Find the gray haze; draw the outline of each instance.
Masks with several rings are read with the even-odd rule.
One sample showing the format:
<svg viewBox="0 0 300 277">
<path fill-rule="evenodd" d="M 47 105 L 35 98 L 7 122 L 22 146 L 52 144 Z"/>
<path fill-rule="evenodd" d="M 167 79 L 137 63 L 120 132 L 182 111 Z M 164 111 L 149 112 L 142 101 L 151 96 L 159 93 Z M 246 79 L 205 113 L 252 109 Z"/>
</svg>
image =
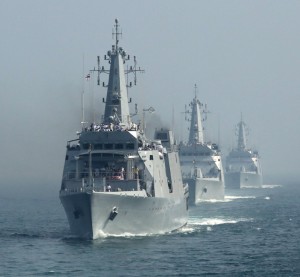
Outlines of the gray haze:
<svg viewBox="0 0 300 277">
<path fill-rule="evenodd" d="M 46 191 L 58 192 L 63 168 L 66 141 L 77 137 L 75 131 L 80 130 L 81 112 L 81 92 L 85 86 L 87 108 L 91 108 L 90 100 L 93 94 L 97 101 L 94 105 L 100 112 L 104 109 L 101 100 L 107 94 L 105 89 L 83 82 L 83 75 L 96 65 L 96 56 L 100 55 L 103 63 L 103 55 L 110 49 L 113 42 L 111 33 L 115 17 L 119 19 L 124 34 L 119 44 L 132 56 L 136 54 L 138 63 L 146 72 L 138 76 L 138 86 L 129 91 L 134 103 L 139 103 L 140 108 L 153 106 L 163 125 L 174 126 L 178 138 L 187 139 L 187 125 L 183 118 L 184 105 L 189 103 L 194 95 L 193 90 L 194 84 L 198 84 L 200 101 L 208 104 L 210 112 L 206 125 L 209 139 L 218 141 L 218 124 L 220 128 L 220 142 L 224 153 L 235 144 L 234 128 L 240 117 L 241 112 L 250 129 L 249 146 L 255 146 L 260 152 L 266 182 L 297 179 L 299 175 L 297 158 L 300 154 L 299 140 L 300 90 L 300 1 L 265 1 L 261 0 L 245 1 L 199 1 L 160 0 L 154 1 L 82 1 L 60 0 L 44 1 L 24 0 L 1 0 L 0 5 L 1 58 L 0 73 L 0 108 L 1 138 L 0 148 L 1 188 L 9 187 L 22 193 L 34 187 Z"/>
</svg>

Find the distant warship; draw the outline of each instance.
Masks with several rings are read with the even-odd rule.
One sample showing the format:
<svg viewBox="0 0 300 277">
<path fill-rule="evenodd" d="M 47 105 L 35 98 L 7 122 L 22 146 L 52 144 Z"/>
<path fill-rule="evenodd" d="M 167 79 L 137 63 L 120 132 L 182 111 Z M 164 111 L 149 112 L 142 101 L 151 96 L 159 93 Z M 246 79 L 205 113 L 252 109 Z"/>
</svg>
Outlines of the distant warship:
<svg viewBox="0 0 300 277">
<path fill-rule="evenodd" d="M 209 142 L 205 142 L 204 131 L 202 124 L 202 122 L 207 113 L 206 105 L 204 105 L 197 99 L 197 87 L 195 84 L 195 96 L 190 105 L 190 109 L 185 111 L 186 115 L 190 115 L 190 123 L 188 143 L 180 143 L 180 158 L 183 180 L 189 184 L 189 195 L 191 204 L 195 204 L 201 201 L 214 199 L 219 200 L 224 200 L 224 183 L 223 170 L 220 152 L 217 144 Z"/>
<path fill-rule="evenodd" d="M 183 184 L 177 147 L 174 141 L 173 133 L 169 130 L 163 129 L 156 131 L 153 141 L 144 136 L 145 131 L 139 124 L 132 122 L 132 116 L 129 111 L 127 87 L 132 86 L 126 82 L 125 74 L 134 73 L 136 82 L 136 72 L 143 71 L 136 67 L 136 60 L 134 56 L 134 65 L 124 70 L 124 63 L 130 58 L 119 44 L 120 30 L 118 20 L 115 20 L 114 31 L 115 43 L 105 57 L 110 64 L 110 70 L 105 70 L 100 64 L 100 60 L 98 56 L 98 69 L 91 70 L 98 73 L 98 85 L 100 81 L 100 73 L 109 73 L 105 106 L 104 119 L 84 125 L 77 139 L 68 141 L 61 187 L 59 195 L 67 216 L 71 231 L 76 236 L 91 239 L 96 239 L 102 235 L 143 234 L 155 234 L 167 232 L 177 229 L 185 225 L 188 219 L 188 186 Z"/>
<path fill-rule="evenodd" d="M 257 151 L 253 151 L 246 147 L 246 125 L 241 117 L 241 121 L 237 124 L 237 135 L 238 137 L 237 148 L 232 150 L 229 154 L 226 159 L 225 178 L 225 182 L 226 188 L 232 188 L 255 187 L 262 187 L 262 171 L 260 163 L 260 158 Z"/>
</svg>

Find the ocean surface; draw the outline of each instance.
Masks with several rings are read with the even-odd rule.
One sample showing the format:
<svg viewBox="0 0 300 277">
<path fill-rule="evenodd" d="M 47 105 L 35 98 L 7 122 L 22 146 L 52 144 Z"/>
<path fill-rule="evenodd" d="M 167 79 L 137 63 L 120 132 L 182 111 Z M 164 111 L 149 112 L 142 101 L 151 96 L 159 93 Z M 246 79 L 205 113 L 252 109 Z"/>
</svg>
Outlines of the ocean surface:
<svg viewBox="0 0 300 277">
<path fill-rule="evenodd" d="M 188 224 L 180 230 L 163 235 L 106 237 L 93 241 L 86 241 L 74 238 L 70 235 L 67 220 L 57 194 L 42 199 L 29 197 L 5 197 L 2 192 L 0 199 L 0 276 L 164 276 L 300 276 L 300 184 L 284 184 L 280 185 L 266 185 L 261 189 L 246 189 L 227 191 L 225 201 L 207 202 L 191 208 Z"/>
</svg>

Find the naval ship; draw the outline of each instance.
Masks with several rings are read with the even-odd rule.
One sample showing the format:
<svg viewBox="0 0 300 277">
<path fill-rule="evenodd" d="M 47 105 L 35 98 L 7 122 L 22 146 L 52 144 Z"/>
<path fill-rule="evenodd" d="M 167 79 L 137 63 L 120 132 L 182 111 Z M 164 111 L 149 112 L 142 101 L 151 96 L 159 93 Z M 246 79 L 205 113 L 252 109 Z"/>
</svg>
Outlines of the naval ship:
<svg viewBox="0 0 300 277">
<path fill-rule="evenodd" d="M 188 142 L 186 143 L 181 142 L 179 152 L 182 172 L 183 180 L 189 184 L 189 192 L 190 204 L 196 204 L 204 200 L 224 200 L 224 180 L 222 162 L 219 148 L 217 144 L 205 141 L 204 130 L 202 123 L 205 119 L 207 114 L 207 107 L 197 99 L 197 87 L 195 84 L 195 96 L 189 105 L 189 109 L 186 109 L 185 114 L 189 116 L 186 120 L 190 120 L 189 137 Z"/>
<path fill-rule="evenodd" d="M 258 151 L 254 151 L 246 147 L 246 125 L 241 116 L 241 119 L 237 126 L 237 135 L 238 139 L 237 144 L 237 148 L 231 150 L 229 154 L 226 159 L 225 176 L 225 182 L 226 188 L 230 188 L 237 189 L 245 187 L 262 187 L 262 171 Z"/>
<path fill-rule="evenodd" d="M 130 58 L 119 44 L 120 26 L 116 18 L 113 33 L 116 42 L 103 58 L 111 64 L 109 71 L 100 66 L 100 59 L 98 55 L 98 67 L 90 71 L 98 73 L 98 85 L 100 81 L 100 73 L 109 73 L 105 103 L 105 109 L 103 118 L 97 122 L 90 122 L 84 125 L 77 138 L 67 142 L 67 147 L 61 187 L 59 194 L 61 202 L 67 215 L 71 233 L 78 237 L 93 239 L 108 235 L 134 235 L 157 234 L 163 233 L 178 229 L 186 224 L 188 219 L 188 185 L 183 184 L 177 147 L 172 131 L 164 129 L 157 130 L 152 141 L 146 138 L 145 131 L 139 124 L 132 121 L 132 113 L 130 115 L 128 93 L 127 88 L 132 86 L 125 77 L 129 73 L 137 74 L 141 69 L 136 67 L 136 60 L 134 56 L 134 65 L 125 69 L 124 65 Z"/>
</svg>

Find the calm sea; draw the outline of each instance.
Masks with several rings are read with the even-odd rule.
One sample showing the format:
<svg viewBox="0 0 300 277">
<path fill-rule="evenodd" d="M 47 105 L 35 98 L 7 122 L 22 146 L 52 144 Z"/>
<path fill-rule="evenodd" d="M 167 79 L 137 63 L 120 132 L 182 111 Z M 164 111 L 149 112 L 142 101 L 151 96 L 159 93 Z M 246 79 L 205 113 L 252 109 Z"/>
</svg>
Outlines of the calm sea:
<svg viewBox="0 0 300 277">
<path fill-rule="evenodd" d="M 0 276 L 167 276 L 300 276 L 300 184 L 265 186 L 261 189 L 245 189 L 234 191 L 226 191 L 226 200 L 221 202 L 207 202 L 195 207 L 191 207 L 188 225 L 176 232 L 157 236 L 107 237 L 92 241 L 83 241 L 70 236 L 66 217 L 57 195 L 44 199 L 34 199 L 27 197 L 17 199 L 0 196 Z"/>
</svg>

